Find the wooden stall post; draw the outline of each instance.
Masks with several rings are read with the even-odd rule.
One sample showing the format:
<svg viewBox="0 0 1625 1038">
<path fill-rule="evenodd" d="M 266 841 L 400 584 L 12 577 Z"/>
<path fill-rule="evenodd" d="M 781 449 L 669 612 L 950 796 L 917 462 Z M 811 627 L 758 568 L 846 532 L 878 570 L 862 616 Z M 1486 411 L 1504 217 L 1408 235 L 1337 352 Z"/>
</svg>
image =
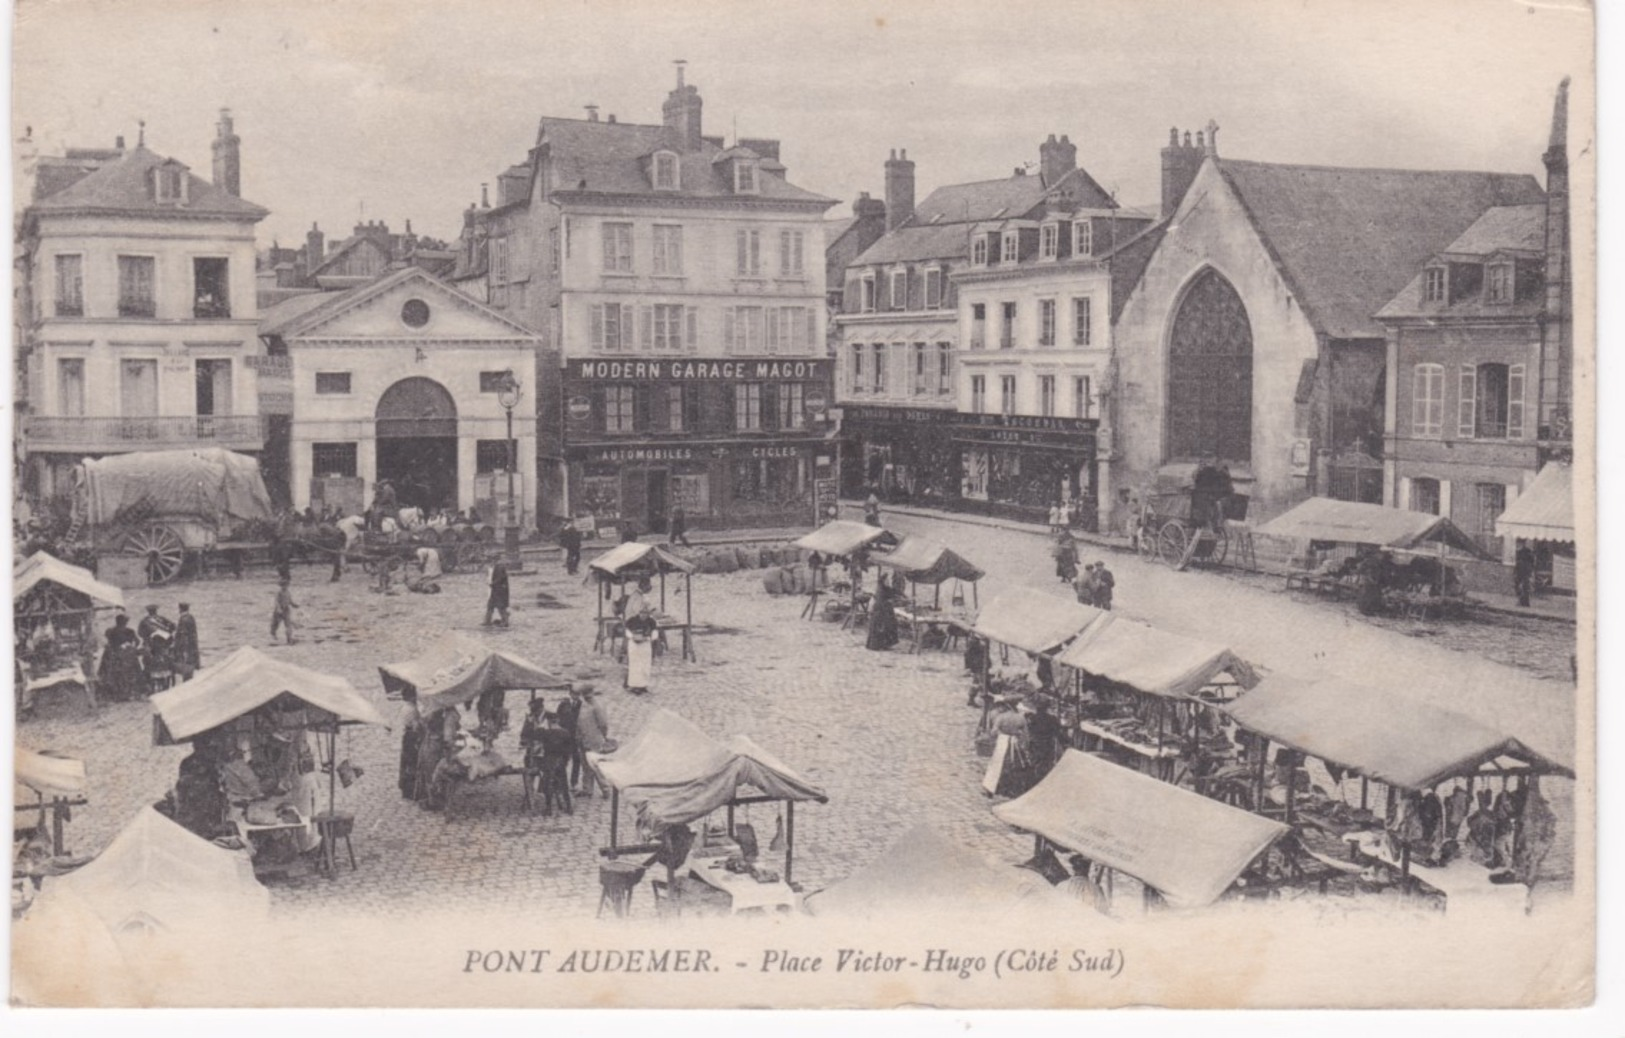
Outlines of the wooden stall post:
<svg viewBox="0 0 1625 1038">
<path fill-rule="evenodd" d="M 784 880 L 787 886 L 792 882 L 794 836 L 794 800 L 788 800 L 786 804 L 786 842 Z"/>
<path fill-rule="evenodd" d="M 612 787 L 611 794 L 611 848 L 619 847 L 618 836 L 619 803 L 620 789 Z"/>
</svg>

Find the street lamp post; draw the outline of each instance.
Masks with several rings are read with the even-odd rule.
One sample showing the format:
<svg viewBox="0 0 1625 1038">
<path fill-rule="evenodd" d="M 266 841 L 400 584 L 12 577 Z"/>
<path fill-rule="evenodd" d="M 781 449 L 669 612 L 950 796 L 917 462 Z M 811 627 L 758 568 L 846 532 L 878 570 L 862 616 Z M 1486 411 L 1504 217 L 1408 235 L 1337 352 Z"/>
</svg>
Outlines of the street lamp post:
<svg viewBox="0 0 1625 1038">
<path fill-rule="evenodd" d="M 522 397 L 522 389 L 513 372 L 510 368 L 504 374 L 501 387 L 498 393 L 498 402 L 505 412 L 506 422 L 506 468 L 507 491 L 504 513 L 505 522 L 504 545 L 505 563 L 510 572 L 518 571 L 522 564 L 519 549 L 519 516 L 515 496 L 515 474 L 517 463 L 517 446 L 514 436 L 513 424 L 514 412 Z"/>
</svg>

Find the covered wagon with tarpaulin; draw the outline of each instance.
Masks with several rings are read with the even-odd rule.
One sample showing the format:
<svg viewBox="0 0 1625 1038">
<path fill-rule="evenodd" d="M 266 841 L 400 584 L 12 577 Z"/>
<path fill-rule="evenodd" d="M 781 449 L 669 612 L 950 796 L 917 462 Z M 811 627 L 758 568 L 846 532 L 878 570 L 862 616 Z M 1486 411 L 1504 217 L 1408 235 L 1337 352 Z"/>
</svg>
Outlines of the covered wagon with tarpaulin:
<svg viewBox="0 0 1625 1038">
<path fill-rule="evenodd" d="M 50 688 L 71 687 L 83 689 L 92 706 L 96 656 L 99 646 L 98 613 L 125 608 L 122 590 L 97 579 L 91 572 L 39 551 L 14 570 L 13 584 L 14 618 L 14 658 L 17 664 L 18 708 L 26 711 L 36 693 Z"/>
<path fill-rule="evenodd" d="M 1197 780 L 1222 763 L 1226 753 L 1212 750 L 1216 741 L 1228 746 L 1218 730 L 1218 716 L 1205 709 L 1210 704 L 1227 701 L 1259 681 L 1256 670 L 1223 645 L 1169 632 L 1107 612 L 1058 654 L 1055 661 L 1073 672 L 1075 680 L 1063 683 L 1072 696 L 1063 696 L 1060 717 L 1064 730 L 1076 733 L 1084 749 L 1101 752 L 1166 781 Z"/>
<path fill-rule="evenodd" d="M 941 629 L 948 637 L 969 627 L 971 613 L 967 613 L 963 584 L 971 585 L 971 611 L 980 607 L 978 584 L 985 574 L 983 570 L 944 544 L 918 535 L 908 535 L 890 551 L 875 557 L 875 563 L 909 582 L 910 594 L 906 610 L 899 609 L 899 618 L 910 628 L 915 652 L 920 648 L 922 636 L 929 629 Z M 949 611 L 943 611 L 941 599 L 942 585 L 950 580 L 954 582 Z M 932 602 L 922 605 L 919 599 L 919 587 L 922 583 L 932 589 Z"/>
<path fill-rule="evenodd" d="M 828 803 L 826 792 L 746 736 L 736 735 L 719 742 L 676 713 L 657 709 L 636 736 L 610 753 L 586 753 L 586 760 L 612 788 L 610 842 L 600 853 L 607 858 L 603 874 L 606 901 L 620 911 L 649 864 L 664 864 L 667 880 L 656 888 L 658 898 L 668 895 L 686 863 L 693 876 L 733 897 L 733 909 L 795 905 L 793 878 L 796 802 Z M 761 803 L 782 803 L 782 831 L 776 831 L 767 849 L 757 847 L 755 828 L 738 820 L 735 809 Z M 631 845 L 619 842 L 619 826 L 623 805 L 633 811 L 639 832 L 647 838 Z M 781 850 L 784 854 L 782 875 L 758 861 L 758 850 Z M 703 825 L 697 837 L 686 827 L 720 809 L 727 811 L 724 826 Z M 656 855 L 642 865 L 621 860 L 623 855 Z"/>
<path fill-rule="evenodd" d="M 1476 541 L 1444 516 L 1362 503 L 1316 497 L 1307 500 L 1255 529 L 1255 537 L 1288 541 L 1299 551 L 1303 566 L 1287 577 L 1287 586 L 1326 592 L 1350 591 L 1359 594 L 1362 612 L 1395 611 L 1418 614 L 1429 611 L 1444 615 L 1460 611 L 1466 602 L 1450 558 L 1452 553 L 1478 559 L 1488 557 Z M 1403 566 L 1394 563 L 1395 554 L 1408 560 Z"/>
<path fill-rule="evenodd" d="M 1249 498 L 1237 493 L 1227 467 L 1180 461 L 1160 467 L 1152 483 L 1142 489 L 1139 512 L 1135 518 L 1134 537 L 1140 555 L 1148 561 L 1159 560 L 1182 571 L 1194 561 L 1222 566 L 1230 551 L 1228 522 L 1245 520 Z"/>
<path fill-rule="evenodd" d="M 208 789 L 178 780 L 174 805 L 176 819 L 189 828 L 211 837 L 223 829 L 253 840 L 290 836 L 302 852 L 322 846 L 321 866 L 333 870 L 333 839 L 347 839 L 355 818 L 335 809 L 338 783 L 348 786 L 359 774 L 346 752 L 341 760 L 337 735 L 346 726 L 387 723 L 374 700 L 345 679 L 302 667 L 244 646 L 191 679 L 152 697 L 154 744 L 193 743 L 193 756 L 181 764 L 181 779 L 211 766 L 224 769 L 225 802 L 212 800 Z M 319 785 L 327 785 L 327 810 L 318 811 Z"/>
<path fill-rule="evenodd" d="M 1525 884 L 1544 874 L 1542 861 L 1554 841 L 1555 816 L 1537 781 L 1542 774 L 1573 778 L 1573 769 L 1533 749 L 1514 736 L 1474 718 L 1394 692 L 1332 680 L 1313 682 L 1277 675 L 1223 708 L 1252 739 L 1253 789 L 1251 804 L 1297 827 L 1307 848 L 1320 855 L 1379 861 L 1399 871 L 1402 885 L 1417 877 L 1444 895 L 1496 893 L 1487 866 L 1514 870 Z M 1501 798 L 1500 816 L 1480 820 L 1478 836 L 1503 842 L 1501 849 L 1474 838 L 1472 818 L 1482 794 Z M 1319 762 L 1321 782 L 1312 781 L 1310 761 Z M 1379 784 L 1380 805 L 1372 804 L 1372 783 Z M 1358 778 L 1358 806 L 1354 806 L 1353 778 Z"/>
<path fill-rule="evenodd" d="M 1576 588 L 1575 555 L 1576 537 L 1573 474 L 1571 464 L 1553 461 L 1541 468 L 1534 480 L 1494 521 L 1497 536 L 1512 539 L 1519 549 L 1528 549 L 1531 555 L 1533 589 L 1574 593 Z"/>
<path fill-rule="evenodd" d="M 692 578 L 698 566 L 660 545 L 627 541 L 593 559 L 588 565 L 589 573 L 598 585 L 597 632 L 594 647 L 596 652 L 613 647 L 616 639 L 624 636 L 623 618 L 620 614 L 620 603 L 626 596 L 626 581 L 659 580 L 659 611 L 654 617 L 659 638 L 663 643 L 669 631 L 678 631 L 681 637 L 682 657 L 694 661 L 692 601 Z M 667 574 L 680 576 L 684 615 L 680 618 L 667 611 Z M 606 602 L 611 608 L 606 614 Z"/>
<path fill-rule="evenodd" d="M 88 543 L 100 561 L 114 556 L 136 560 L 138 574 L 149 584 L 165 584 L 175 579 L 204 552 L 215 550 L 223 543 L 254 538 L 265 532 L 273 513 L 257 459 L 215 447 L 209 449 L 139 452 L 85 460 L 75 470 L 73 517 L 68 540 Z"/>
<path fill-rule="evenodd" d="M 818 615 L 818 600 L 822 590 L 820 577 L 832 559 L 846 563 L 849 572 L 846 579 L 837 578 L 828 585 L 833 596 L 825 608 L 825 619 L 842 619 L 844 628 L 856 622 L 867 608 L 868 598 L 862 587 L 861 572 L 869 564 L 871 551 L 895 546 L 898 542 L 897 536 L 881 527 L 839 519 L 828 522 L 794 542 L 791 546 L 819 559 L 812 567 L 808 602 L 801 616 L 810 620 Z"/>
<path fill-rule="evenodd" d="M 1244 872 L 1262 870 L 1262 856 L 1289 830 L 1287 826 L 1141 774 L 1076 750 L 1067 750 L 1046 777 L 1023 796 L 992 808 L 999 820 L 1035 836 L 1035 860 L 1045 857 L 1050 848 L 1059 848 L 1086 859 L 1087 873 L 1106 870 L 1101 892 L 1110 903 L 1113 872 L 1141 883 L 1149 906 L 1157 897 L 1177 908 L 1206 907 L 1226 894 Z"/>
<path fill-rule="evenodd" d="M 497 733 L 510 725 L 504 696 L 507 691 L 527 691 L 534 702 L 538 691 L 567 689 L 571 682 L 512 652 L 495 649 L 468 635 L 451 632 L 434 642 L 422 653 L 407 661 L 378 667 L 387 698 L 413 703 L 420 718 L 428 724 L 440 711 L 474 703 L 481 728 L 474 734 L 481 740 L 480 755 L 462 778 L 468 781 L 518 774 L 523 779 L 525 804 L 528 808 L 534 776 L 525 769 L 496 759 L 490 745 Z M 417 762 L 421 729 L 411 726 L 402 732 L 401 769 L 410 769 L 412 785 L 408 787 L 404 778 L 401 791 L 416 800 L 429 791 L 419 788 L 424 772 Z M 447 817 L 451 815 L 448 796 Z"/>
</svg>

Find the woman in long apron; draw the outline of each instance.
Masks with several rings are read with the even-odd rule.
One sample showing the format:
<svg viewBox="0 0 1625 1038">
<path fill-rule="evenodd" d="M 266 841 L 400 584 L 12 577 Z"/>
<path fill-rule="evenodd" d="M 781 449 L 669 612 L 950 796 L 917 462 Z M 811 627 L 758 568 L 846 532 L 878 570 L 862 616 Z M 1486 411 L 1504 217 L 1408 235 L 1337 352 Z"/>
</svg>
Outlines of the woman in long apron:
<svg viewBox="0 0 1625 1038">
<path fill-rule="evenodd" d="M 626 688 L 633 694 L 644 694 L 649 691 L 651 680 L 654 636 L 658 626 L 646 608 L 629 617 L 625 622 L 627 667 Z"/>
</svg>

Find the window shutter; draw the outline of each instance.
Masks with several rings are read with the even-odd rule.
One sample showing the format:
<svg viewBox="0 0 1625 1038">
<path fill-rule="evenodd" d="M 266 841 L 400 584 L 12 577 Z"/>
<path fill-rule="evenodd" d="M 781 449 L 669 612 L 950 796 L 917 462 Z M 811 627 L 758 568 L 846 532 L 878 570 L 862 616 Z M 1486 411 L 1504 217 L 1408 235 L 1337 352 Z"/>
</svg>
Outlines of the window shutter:
<svg viewBox="0 0 1625 1038">
<path fill-rule="evenodd" d="M 735 351 L 736 337 L 737 309 L 729 307 L 724 310 L 724 351 L 731 354 Z"/>
<path fill-rule="evenodd" d="M 687 350 L 691 352 L 697 351 L 699 347 L 697 331 L 697 307 L 690 306 L 686 308 L 686 338 L 685 342 Z"/>
<path fill-rule="evenodd" d="M 1426 435 L 1428 428 L 1428 412 L 1429 398 L 1428 373 L 1426 365 L 1418 365 L 1413 368 L 1411 434 L 1414 436 Z"/>
<path fill-rule="evenodd" d="M 653 306 L 644 304 L 641 308 L 641 331 L 642 349 L 651 352 L 654 348 L 654 321 Z"/>
<path fill-rule="evenodd" d="M 736 233 L 737 261 L 736 266 L 737 273 L 744 275 L 747 271 L 747 232 L 739 229 Z"/>
<path fill-rule="evenodd" d="M 811 307 L 806 309 L 806 340 L 802 345 L 805 350 L 816 350 L 817 344 L 817 311 Z"/>
<path fill-rule="evenodd" d="M 1474 434 L 1476 410 L 1476 368 L 1471 365 L 1461 365 L 1459 373 L 1458 436 L 1462 438 L 1471 438 Z"/>
<path fill-rule="evenodd" d="M 779 321 L 780 309 L 770 307 L 765 310 L 766 332 L 766 352 L 770 354 L 776 354 L 780 349 L 779 334 Z"/>
<path fill-rule="evenodd" d="M 605 313 L 603 304 L 594 304 L 591 308 L 591 345 L 594 350 L 605 350 Z"/>
<path fill-rule="evenodd" d="M 1507 433 L 1508 439 L 1521 439 L 1524 434 L 1525 388 L 1525 364 L 1510 365 L 1508 372 Z"/>
</svg>

